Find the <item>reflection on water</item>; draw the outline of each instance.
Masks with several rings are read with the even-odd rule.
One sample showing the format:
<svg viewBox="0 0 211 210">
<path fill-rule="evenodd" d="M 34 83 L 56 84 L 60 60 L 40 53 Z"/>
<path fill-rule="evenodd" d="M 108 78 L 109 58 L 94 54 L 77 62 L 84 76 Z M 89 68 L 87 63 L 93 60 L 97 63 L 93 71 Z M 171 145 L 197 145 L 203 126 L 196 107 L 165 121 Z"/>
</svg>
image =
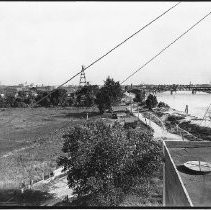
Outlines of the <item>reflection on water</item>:
<svg viewBox="0 0 211 210">
<path fill-rule="evenodd" d="M 205 112 L 210 104 L 211 102 L 211 94 L 209 94 L 202 92 L 197 92 L 196 94 L 192 94 L 192 92 L 190 91 L 177 91 L 176 93 L 174 92 L 171 96 L 170 91 L 166 91 L 166 92 L 156 94 L 158 101 L 162 101 L 166 103 L 171 107 L 177 110 L 181 111 L 185 111 L 186 104 L 187 106 L 188 104 L 189 114 L 199 117 L 203 117 Z M 210 106 L 209 113 L 210 115 L 211 113 L 211 108 Z"/>
</svg>

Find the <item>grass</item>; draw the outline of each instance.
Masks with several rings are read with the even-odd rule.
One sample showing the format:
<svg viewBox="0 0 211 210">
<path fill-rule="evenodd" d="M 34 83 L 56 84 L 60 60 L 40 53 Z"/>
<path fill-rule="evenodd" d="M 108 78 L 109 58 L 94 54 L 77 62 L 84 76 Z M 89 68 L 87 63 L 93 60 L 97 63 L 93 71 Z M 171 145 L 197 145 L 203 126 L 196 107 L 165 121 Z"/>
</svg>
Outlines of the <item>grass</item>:
<svg viewBox="0 0 211 210">
<path fill-rule="evenodd" d="M 191 124 L 191 122 L 182 122 L 181 124 L 180 122 L 180 127 L 185 130 L 186 130 L 195 136 L 206 141 L 211 141 L 211 128 L 207 127 L 202 127 L 198 125 L 194 124 Z"/>
<path fill-rule="evenodd" d="M 56 160 L 58 156 L 62 155 L 61 149 L 63 145 L 63 141 L 62 137 L 70 127 L 84 122 L 89 112 L 89 120 L 94 120 L 100 117 L 96 108 L 42 108 L 29 109 L 27 108 L 15 108 L 13 109 L 4 109 L 0 114 L 1 119 L 0 124 L 1 129 L 0 132 L 0 179 L 0 200 L 4 202 L 10 199 L 14 194 L 16 197 L 9 201 L 15 203 L 21 200 L 24 203 L 32 203 L 29 205 L 38 205 L 49 196 L 47 193 L 47 188 L 43 187 L 42 191 L 26 191 L 25 197 L 20 198 L 18 189 L 20 189 L 20 185 L 23 180 L 29 183 L 30 176 L 35 182 L 41 180 L 44 172 L 46 178 L 50 171 L 56 169 Z M 143 190 L 147 187 L 145 183 L 137 184 L 136 188 L 131 189 L 125 196 L 123 201 L 119 206 L 152 206 L 161 205 L 161 201 L 162 193 L 160 189 L 162 184 L 161 181 L 162 172 L 159 172 L 159 176 L 150 182 L 150 187 L 148 188 L 148 194 Z M 150 128 L 142 123 L 139 123 L 143 129 L 148 129 Z M 94 200 L 92 200 L 90 205 L 93 205 Z"/>
<path fill-rule="evenodd" d="M 23 179 L 28 184 L 30 176 L 35 182 L 41 180 L 44 174 L 46 178 L 50 171 L 54 170 L 56 167 L 56 158 L 62 154 L 61 149 L 63 145 L 63 141 L 62 137 L 68 128 L 77 124 L 80 124 L 85 121 L 87 112 L 89 112 L 90 121 L 98 117 L 98 110 L 94 108 L 68 108 L 33 108 L 35 109 L 22 108 L 4 109 L 0 114 L 1 119 L 0 124 L 1 129 L 0 132 L 0 189 L 18 189 Z"/>
</svg>

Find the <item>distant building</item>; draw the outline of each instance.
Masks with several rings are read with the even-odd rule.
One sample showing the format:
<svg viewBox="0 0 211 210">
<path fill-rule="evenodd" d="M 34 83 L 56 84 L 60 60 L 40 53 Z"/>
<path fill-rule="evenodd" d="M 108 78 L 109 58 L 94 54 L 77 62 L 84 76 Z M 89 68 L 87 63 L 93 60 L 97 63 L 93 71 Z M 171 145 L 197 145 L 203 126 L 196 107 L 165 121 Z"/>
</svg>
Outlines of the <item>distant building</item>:
<svg viewBox="0 0 211 210">
<path fill-rule="evenodd" d="M 118 113 L 127 112 L 127 107 L 125 106 L 112 106 L 112 112 L 114 113 Z"/>
<path fill-rule="evenodd" d="M 134 97 L 135 99 L 135 94 L 133 93 L 125 92 L 123 98 L 122 97 L 122 102 L 123 102 L 127 104 L 133 102 Z"/>
</svg>

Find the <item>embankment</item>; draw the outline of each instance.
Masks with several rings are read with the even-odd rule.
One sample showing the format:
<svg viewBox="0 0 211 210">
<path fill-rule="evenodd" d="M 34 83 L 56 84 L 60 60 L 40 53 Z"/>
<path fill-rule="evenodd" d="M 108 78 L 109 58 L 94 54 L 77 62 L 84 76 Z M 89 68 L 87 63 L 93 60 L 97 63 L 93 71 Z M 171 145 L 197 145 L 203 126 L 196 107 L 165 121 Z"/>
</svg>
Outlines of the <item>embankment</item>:
<svg viewBox="0 0 211 210">
<path fill-rule="evenodd" d="M 171 108 L 156 108 L 152 110 L 154 111 L 147 111 L 142 113 L 144 117 L 150 119 L 154 122 L 160 126 L 161 122 L 152 116 L 154 115 L 158 117 L 164 124 L 169 133 L 180 135 L 183 138 L 187 139 L 191 141 L 211 141 L 211 125 L 210 127 L 211 122 L 209 123 L 203 123 L 202 119 L 200 119 L 194 116 L 189 115 Z"/>
</svg>

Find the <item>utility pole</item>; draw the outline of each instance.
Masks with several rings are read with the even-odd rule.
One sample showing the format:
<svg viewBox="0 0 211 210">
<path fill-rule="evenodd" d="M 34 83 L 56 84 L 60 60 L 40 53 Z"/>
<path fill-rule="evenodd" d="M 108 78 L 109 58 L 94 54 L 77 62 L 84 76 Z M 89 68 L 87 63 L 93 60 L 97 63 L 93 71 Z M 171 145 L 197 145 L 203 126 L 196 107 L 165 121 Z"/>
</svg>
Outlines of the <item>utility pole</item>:
<svg viewBox="0 0 211 210">
<path fill-rule="evenodd" d="M 132 106 L 131 93 L 129 91 L 130 104 L 130 110 L 132 113 Z"/>
</svg>

